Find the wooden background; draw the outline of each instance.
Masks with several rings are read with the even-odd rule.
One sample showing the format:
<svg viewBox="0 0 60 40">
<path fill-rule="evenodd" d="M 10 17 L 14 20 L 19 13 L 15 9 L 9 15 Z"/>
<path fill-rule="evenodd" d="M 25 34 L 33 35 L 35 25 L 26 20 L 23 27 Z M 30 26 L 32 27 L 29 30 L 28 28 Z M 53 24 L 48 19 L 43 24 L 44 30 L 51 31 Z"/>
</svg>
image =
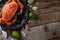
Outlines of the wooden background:
<svg viewBox="0 0 60 40">
<path fill-rule="evenodd" d="M 38 17 L 38 19 L 34 20 L 30 20 L 33 21 L 28 24 L 26 25 L 33 27 L 31 26 L 35 27 L 34 26 L 42 25 L 50 23 L 59 22 L 60 20 L 60 4 L 59 0 L 48 0 L 48 2 L 47 2 L 44 0 L 35 0 L 35 2 L 31 5 L 34 6 L 38 6 L 39 7 L 38 10 L 32 12 L 36 12 L 35 13 Z M 35 4 L 38 2 L 38 5 Z"/>
</svg>

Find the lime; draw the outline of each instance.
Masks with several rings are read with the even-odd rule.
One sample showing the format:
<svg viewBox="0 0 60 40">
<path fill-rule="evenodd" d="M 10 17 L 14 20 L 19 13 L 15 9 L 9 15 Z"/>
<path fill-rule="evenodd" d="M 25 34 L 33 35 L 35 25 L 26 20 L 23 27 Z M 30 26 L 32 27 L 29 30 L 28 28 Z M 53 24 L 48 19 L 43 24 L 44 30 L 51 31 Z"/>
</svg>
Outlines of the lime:
<svg viewBox="0 0 60 40">
<path fill-rule="evenodd" d="M 31 19 L 35 19 L 36 18 L 36 14 L 33 12 L 29 12 L 29 18 Z"/>
<path fill-rule="evenodd" d="M 35 1 L 33 0 L 27 0 L 28 3 L 31 4 Z"/>
<path fill-rule="evenodd" d="M 17 38 L 18 39 L 20 37 L 18 32 L 16 31 L 12 31 L 12 36 L 13 38 Z"/>
</svg>

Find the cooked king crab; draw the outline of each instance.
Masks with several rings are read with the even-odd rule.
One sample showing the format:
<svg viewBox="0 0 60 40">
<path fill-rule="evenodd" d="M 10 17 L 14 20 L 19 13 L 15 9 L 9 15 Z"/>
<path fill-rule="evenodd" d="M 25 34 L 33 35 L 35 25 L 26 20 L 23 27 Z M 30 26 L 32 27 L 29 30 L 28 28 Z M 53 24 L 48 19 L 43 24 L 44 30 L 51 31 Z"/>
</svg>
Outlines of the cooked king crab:
<svg viewBox="0 0 60 40">
<path fill-rule="evenodd" d="M 18 0 L 8 0 L 4 6 L 3 7 L 0 13 L 0 24 L 5 24 L 6 23 L 8 25 L 12 25 L 16 20 L 16 16 L 15 15 L 19 7 L 20 10 L 18 14 L 21 14 L 23 10 L 23 4 Z M 14 20 L 13 21 L 9 21 L 13 18 L 14 16 Z"/>
</svg>

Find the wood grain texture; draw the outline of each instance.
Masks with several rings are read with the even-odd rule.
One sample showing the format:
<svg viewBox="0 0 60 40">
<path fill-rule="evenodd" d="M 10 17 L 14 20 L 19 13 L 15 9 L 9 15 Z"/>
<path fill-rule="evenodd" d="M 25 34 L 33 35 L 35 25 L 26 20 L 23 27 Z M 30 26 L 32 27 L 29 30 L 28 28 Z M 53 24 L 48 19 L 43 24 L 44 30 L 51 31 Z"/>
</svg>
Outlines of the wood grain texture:
<svg viewBox="0 0 60 40">
<path fill-rule="evenodd" d="M 49 23 L 58 22 L 60 21 L 60 5 L 58 4 L 60 4 L 58 0 L 53 0 L 55 1 L 51 0 L 52 1 L 47 0 L 50 2 L 47 2 L 43 1 L 37 0 L 31 5 L 34 6 L 38 6 L 39 7 L 38 10 L 32 12 L 36 12 L 35 13 L 38 17 L 38 19 L 34 20 L 30 20 L 33 21 L 28 24 L 30 26 L 36 26 Z M 38 2 L 38 5 L 35 4 Z"/>
</svg>

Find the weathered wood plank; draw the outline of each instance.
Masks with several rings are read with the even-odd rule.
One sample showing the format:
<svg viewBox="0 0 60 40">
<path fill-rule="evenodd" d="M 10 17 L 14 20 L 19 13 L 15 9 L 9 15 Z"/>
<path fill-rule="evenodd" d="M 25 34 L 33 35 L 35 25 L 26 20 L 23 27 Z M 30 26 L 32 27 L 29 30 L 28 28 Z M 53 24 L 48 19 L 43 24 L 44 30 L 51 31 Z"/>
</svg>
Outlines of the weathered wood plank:
<svg viewBox="0 0 60 40">
<path fill-rule="evenodd" d="M 30 22 L 28 25 L 30 26 L 36 26 L 36 25 L 46 24 L 46 23 L 57 22 L 57 21 L 60 21 L 60 5 L 56 5 L 60 3 L 58 1 L 53 1 L 54 2 L 46 3 L 46 2 L 39 2 L 39 4 L 41 4 L 41 5 L 37 5 L 40 6 L 41 8 L 38 9 L 37 11 L 34 11 L 37 15 L 38 16 L 38 19 L 37 20 L 31 20 L 32 22 Z M 43 6 L 47 6 L 47 8 L 44 8 Z M 34 2 L 33 6 L 36 6 Z M 48 5 L 50 5 L 48 6 Z M 51 4 L 52 3 L 52 4 Z M 43 8 L 42 8 L 43 7 Z"/>
</svg>

